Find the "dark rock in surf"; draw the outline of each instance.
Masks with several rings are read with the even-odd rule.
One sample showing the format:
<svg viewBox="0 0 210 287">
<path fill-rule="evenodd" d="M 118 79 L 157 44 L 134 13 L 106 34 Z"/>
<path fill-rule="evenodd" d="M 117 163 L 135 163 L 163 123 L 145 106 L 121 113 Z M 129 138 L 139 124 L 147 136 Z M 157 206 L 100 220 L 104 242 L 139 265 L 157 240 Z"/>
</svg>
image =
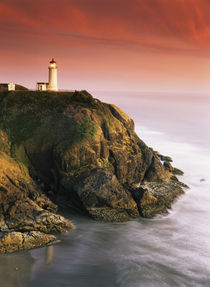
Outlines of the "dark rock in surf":
<svg viewBox="0 0 210 287">
<path fill-rule="evenodd" d="M 105 221 L 125 221 L 139 216 L 137 206 L 134 200 L 131 195 L 119 182 L 114 174 L 107 170 L 103 169 L 98 169 L 91 172 L 90 175 L 79 181 L 79 183 L 75 186 L 75 190 L 87 211 L 88 211 L 89 215 L 95 219 Z"/>
<path fill-rule="evenodd" d="M 158 183 L 147 183 L 143 185 L 142 184 L 140 193 L 142 193 L 140 196 L 139 206 L 140 214 L 144 217 L 151 218 L 157 215 L 162 214 L 167 214 L 169 209 L 171 208 L 171 205 L 174 201 L 176 199 L 181 195 L 184 193 L 182 188 L 181 188 L 179 184 L 165 183 L 160 184 Z"/>
</svg>

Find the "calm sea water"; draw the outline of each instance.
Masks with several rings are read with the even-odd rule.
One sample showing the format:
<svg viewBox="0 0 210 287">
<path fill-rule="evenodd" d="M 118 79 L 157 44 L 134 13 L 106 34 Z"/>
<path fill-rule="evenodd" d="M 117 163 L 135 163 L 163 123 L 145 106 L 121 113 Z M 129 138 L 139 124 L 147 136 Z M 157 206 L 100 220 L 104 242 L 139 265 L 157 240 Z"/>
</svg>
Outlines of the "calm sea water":
<svg viewBox="0 0 210 287">
<path fill-rule="evenodd" d="M 107 102 L 115 103 L 128 113 L 135 121 L 137 133 L 147 144 L 162 153 L 173 157 L 175 166 L 184 170 L 185 174 L 181 179 L 191 187 L 182 198 L 175 203 L 168 216 L 160 217 L 150 220 L 140 218 L 126 223 L 101 223 L 73 214 L 66 214 L 77 225 L 76 229 L 60 236 L 61 242 L 55 246 L 7 255 L 0 255 L 0 286 L 5 287 L 36 287 L 60 287 L 64 286 L 73 287 L 137 287 L 206 286 L 210 286 L 210 144 L 210 97 L 206 96 L 154 95 L 142 95 L 134 94 L 129 96 L 125 93 L 98 93 L 95 96 Z"/>
</svg>

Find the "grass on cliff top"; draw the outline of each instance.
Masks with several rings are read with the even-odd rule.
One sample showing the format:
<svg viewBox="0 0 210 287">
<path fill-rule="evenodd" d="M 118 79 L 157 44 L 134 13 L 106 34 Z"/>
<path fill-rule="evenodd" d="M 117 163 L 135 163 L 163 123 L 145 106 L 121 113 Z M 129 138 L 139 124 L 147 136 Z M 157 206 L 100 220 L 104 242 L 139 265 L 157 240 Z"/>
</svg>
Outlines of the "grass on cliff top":
<svg viewBox="0 0 210 287">
<path fill-rule="evenodd" d="M 82 141 L 86 138 L 95 134 L 95 125 L 91 118 L 86 115 L 81 116 L 80 121 L 77 122 L 70 118 L 65 109 L 70 105 L 83 107 L 87 109 L 96 108 L 97 102 L 87 91 L 77 92 L 50 92 L 28 91 L 18 91 L 16 92 L 4 92 L 0 93 L 0 128 L 8 137 L 11 144 L 11 148 L 14 146 L 19 146 L 26 143 L 27 140 L 30 140 L 30 148 L 38 150 L 40 147 L 54 145 L 59 145 L 61 149 L 65 150 L 71 145 Z M 1 139 L 0 144 L 0 150 L 4 150 L 4 143 Z M 14 157 L 16 156 L 12 153 Z"/>
<path fill-rule="evenodd" d="M 36 107 L 37 111 L 39 109 L 50 110 L 63 111 L 64 108 L 70 104 L 76 104 L 81 105 L 87 107 L 93 107 L 96 103 L 94 99 L 87 91 L 83 91 L 79 92 L 78 91 L 72 92 L 53 92 L 45 91 L 47 92 L 37 91 L 15 91 L 10 92 L 6 91 L 7 92 L 0 92 L 0 101 L 1 109 L 7 109 L 14 106 L 24 109 L 26 107 L 27 109 Z"/>
</svg>

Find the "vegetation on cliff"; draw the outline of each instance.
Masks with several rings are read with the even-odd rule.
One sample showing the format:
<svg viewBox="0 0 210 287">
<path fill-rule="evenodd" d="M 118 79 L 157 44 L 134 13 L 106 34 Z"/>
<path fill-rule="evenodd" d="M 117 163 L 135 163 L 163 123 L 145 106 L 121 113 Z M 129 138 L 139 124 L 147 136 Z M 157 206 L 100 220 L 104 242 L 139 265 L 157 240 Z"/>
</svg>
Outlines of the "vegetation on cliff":
<svg viewBox="0 0 210 287">
<path fill-rule="evenodd" d="M 182 186 L 174 174 L 181 172 L 173 168 L 168 158 L 160 155 L 147 146 L 135 133 L 133 121 L 116 106 L 103 103 L 93 97 L 85 91 L 77 92 L 42 92 L 23 91 L 19 92 L 0 92 L 0 166 L 1 170 L 0 183 L 0 224 L 2 232 L 40 232 L 47 234 L 61 232 L 73 226 L 69 221 L 55 213 L 56 207 L 48 197 L 64 199 L 72 206 L 98 220 L 109 221 L 122 221 L 141 216 L 150 217 L 166 212 L 175 198 L 183 193 Z M 24 249 L 19 245 L 18 249 Z M 46 237 L 43 243 L 47 242 Z"/>
</svg>

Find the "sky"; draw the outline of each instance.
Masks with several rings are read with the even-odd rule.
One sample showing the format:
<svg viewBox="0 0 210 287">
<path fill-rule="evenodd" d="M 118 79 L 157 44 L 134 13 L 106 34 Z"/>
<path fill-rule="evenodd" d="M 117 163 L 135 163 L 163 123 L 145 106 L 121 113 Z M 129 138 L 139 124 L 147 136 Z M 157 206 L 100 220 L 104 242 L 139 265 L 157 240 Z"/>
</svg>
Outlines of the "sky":
<svg viewBox="0 0 210 287">
<path fill-rule="evenodd" d="M 34 0 L 0 0 L 0 82 L 13 82 L 25 85 L 29 88 L 35 88 L 36 82 L 41 81 L 48 82 L 48 63 L 53 56 L 57 62 L 58 68 L 58 81 L 60 89 L 85 89 L 91 91 L 97 90 L 104 91 L 116 91 L 188 93 L 209 93 L 210 86 L 210 0 Z"/>
</svg>

